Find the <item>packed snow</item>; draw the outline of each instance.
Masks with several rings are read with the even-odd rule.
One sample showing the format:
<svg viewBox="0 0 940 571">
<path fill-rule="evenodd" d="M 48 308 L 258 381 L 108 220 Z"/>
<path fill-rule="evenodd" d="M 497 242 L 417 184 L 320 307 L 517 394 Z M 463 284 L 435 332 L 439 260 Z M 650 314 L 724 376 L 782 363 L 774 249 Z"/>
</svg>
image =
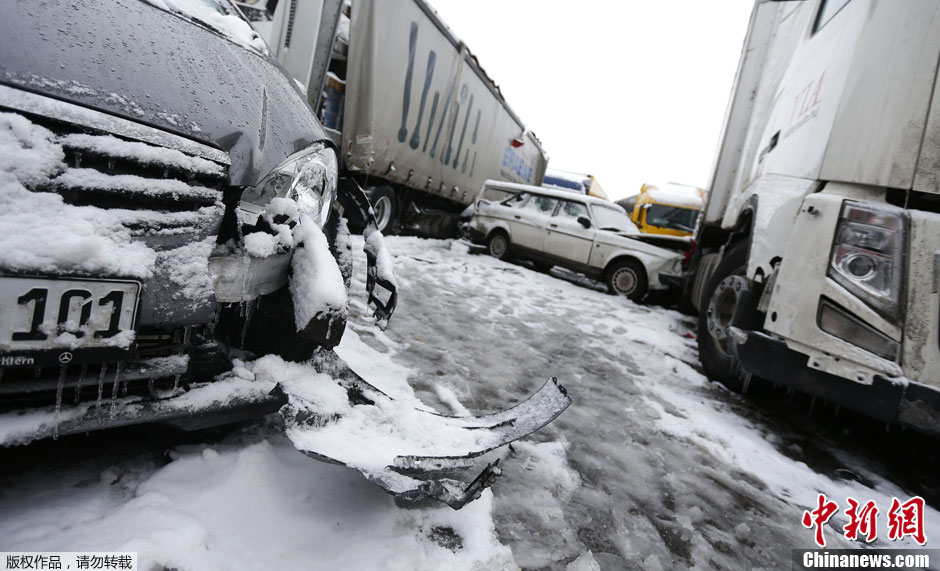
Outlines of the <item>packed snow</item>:
<svg viewBox="0 0 940 571">
<path fill-rule="evenodd" d="M 243 426 L 220 439 L 198 440 L 112 433 L 122 444 L 118 453 L 104 434 L 39 443 L 39 450 L 0 450 L 0 551 L 138 551 L 143 569 L 551 569 L 571 571 L 625 569 L 768 569 L 789 567 L 790 549 L 813 547 L 812 531 L 799 524 L 803 510 L 812 508 L 820 491 L 843 505 L 846 496 L 875 501 L 886 511 L 892 495 L 904 499 L 930 488 L 936 470 L 927 465 L 925 480 L 893 473 L 867 450 L 865 439 L 818 433 L 818 423 L 774 417 L 765 405 L 727 392 L 699 374 L 690 319 L 675 312 L 606 295 L 595 283 L 558 269 L 545 273 L 475 254 L 462 242 L 386 237 L 399 287 L 400 304 L 386 331 L 376 329 L 364 301 L 364 239 L 354 236 L 355 272 L 349 301 L 350 321 L 337 353 L 372 384 L 399 401 L 445 414 L 487 413 L 520 402 L 552 374 L 564 384 L 575 403 L 554 422 L 508 450 L 494 488 L 458 512 L 442 505 L 403 509 L 355 470 L 317 462 L 299 453 L 284 435 L 278 416 Z M 251 387 L 268 387 L 275 379 L 300 385 L 296 392 L 342 409 L 344 396 L 308 367 L 266 357 L 254 362 L 236 362 L 230 378 Z M 825 526 L 829 548 L 849 547 L 840 530 L 846 519 L 840 512 Z M 927 494 L 928 538 L 938 517 L 933 495 Z M 914 547 L 912 541 L 890 542 L 880 537 L 877 547 Z"/>
</svg>

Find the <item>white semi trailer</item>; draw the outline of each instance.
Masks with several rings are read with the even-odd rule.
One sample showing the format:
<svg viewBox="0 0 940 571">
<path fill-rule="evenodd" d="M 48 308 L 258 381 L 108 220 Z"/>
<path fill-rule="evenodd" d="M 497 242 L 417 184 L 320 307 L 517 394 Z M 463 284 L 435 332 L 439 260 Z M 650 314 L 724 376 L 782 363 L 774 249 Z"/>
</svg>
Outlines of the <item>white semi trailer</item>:
<svg viewBox="0 0 940 571">
<path fill-rule="evenodd" d="M 940 1 L 806 0 L 785 2 L 756 0 L 725 122 L 704 216 L 695 238 L 698 245 L 686 291 L 699 311 L 698 338 L 701 361 L 708 374 L 735 389 L 745 390 L 753 375 L 879 419 L 937 433 L 940 429 L 940 210 Z"/>
<path fill-rule="evenodd" d="M 278 0 L 264 0 L 244 9 L 285 68 L 306 89 L 309 100 L 340 150 L 343 171 L 355 176 L 370 197 L 380 229 L 387 234 L 405 230 L 429 236 L 447 237 L 456 234 L 458 214 L 473 201 L 486 179 L 541 185 L 548 159 L 539 142 L 507 104 L 499 90 L 463 44 L 424 0 L 353 0 L 345 5 L 339 0 Z"/>
</svg>

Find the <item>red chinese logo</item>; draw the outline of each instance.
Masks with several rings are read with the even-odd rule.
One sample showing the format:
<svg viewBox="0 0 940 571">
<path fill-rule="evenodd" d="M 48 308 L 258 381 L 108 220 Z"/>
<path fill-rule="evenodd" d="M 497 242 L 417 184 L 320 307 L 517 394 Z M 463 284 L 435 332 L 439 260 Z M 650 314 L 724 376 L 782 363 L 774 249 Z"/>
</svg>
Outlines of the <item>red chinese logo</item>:
<svg viewBox="0 0 940 571">
<path fill-rule="evenodd" d="M 857 540 L 860 533 L 865 535 L 865 541 L 870 543 L 876 539 L 878 534 L 877 529 L 877 521 L 876 517 L 879 512 L 874 501 L 870 500 L 862 506 L 854 498 L 848 497 L 847 502 L 850 506 L 845 512 L 850 521 L 843 528 L 844 536 L 848 539 L 853 540 Z"/>
<path fill-rule="evenodd" d="M 920 545 L 926 545 L 925 524 L 925 502 L 922 497 L 916 496 L 902 503 L 898 498 L 892 498 L 891 506 L 887 513 L 888 539 L 895 542 L 909 536 Z M 863 540 L 870 543 L 878 537 L 878 521 L 877 517 L 880 512 L 875 501 L 869 500 L 863 504 L 854 498 L 848 497 L 846 501 L 848 506 L 844 513 L 848 521 L 842 528 L 844 537 L 853 541 Z M 820 547 L 826 547 L 824 527 L 839 510 L 838 504 L 830 500 L 822 493 L 817 496 L 817 505 L 815 509 L 803 511 L 802 526 L 815 530 L 815 542 Z"/>
<path fill-rule="evenodd" d="M 810 511 L 804 511 L 802 519 L 802 525 L 807 528 L 811 528 L 815 527 L 815 542 L 821 547 L 826 547 L 822 526 L 826 524 L 833 515 L 838 512 L 838 504 L 828 500 L 824 494 L 818 494 L 817 509 Z"/>
<path fill-rule="evenodd" d="M 916 496 L 903 503 L 896 498 L 892 499 L 891 507 L 888 513 L 888 539 L 897 540 L 909 535 L 920 545 L 925 545 L 926 541 L 924 526 L 924 510 L 925 502 L 923 498 Z"/>
</svg>

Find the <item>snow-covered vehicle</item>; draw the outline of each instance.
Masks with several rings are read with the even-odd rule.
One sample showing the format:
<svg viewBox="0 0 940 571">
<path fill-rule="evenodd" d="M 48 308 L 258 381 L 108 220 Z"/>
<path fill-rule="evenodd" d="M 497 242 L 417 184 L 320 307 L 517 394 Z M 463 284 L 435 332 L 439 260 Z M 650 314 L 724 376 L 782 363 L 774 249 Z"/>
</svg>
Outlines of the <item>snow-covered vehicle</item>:
<svg viewBox="0 0 940 571">
<path fill-rule="evenodd" d="M 679 274 L 683 258 L 679 252 L 688 248 L 688 239 L 668 237 L 649 237 L 642 235 L 620 207 L 606 200 L 560 190 L 486 180 L 467 227 L 471 240 L 486 245 L 490 255 L 503 259 L 510 255 L 531 260 L 543 270 L 558 265 L 605 282 L 611 293 L 639 300 L 651 289 L 667 289 L 658 276 L 664 272 Z M 496 201 L 491 198 L 502 195 L 507 197 Z M 650 238 L 656 240 L 659 245 L 649 243 Z"/>
<path fill-rule="evenodd" d="M 525 404 L 497 415 L 451 419 L 401 405 L 358 376 L 332 352 L 345 331 L 352 258 L 347 222 L 364 228 L 369 300 L 382 327 L 394 311 L 397 293 L 391 262 L 365 196 L 353 180 L 339 178 L 335 149 L 300 92 L 235 8 L 226 2 L 60 1 L 37 4 L 16 3 L 0 22 L 0 380 L 0 446 L 17 445 L 48 437 L 153 421 L 191 430 L 281 411 L 287 434 L 303 453 L 353 466 L 386 489 L 409 500 L 432 496 L 457 508 L 478 495 L 497 471 L 490 465 L 463 481 L 453 476 L 473 467 L 472 459 L 542 426 L 560 413 L 570 401 L 553 381 Z M 378 424 L 394 428 L 400 448 L 386 445 L 387 463 L 360 463 L 329 447 L 337 426 L 348 432 L 359 407 L 374 409 L 371 422 L 358 422 L 357 437 L 368 440 Z M 409 448 L 410 437 L 433 426 L 448 440 Z"/>
</svg>

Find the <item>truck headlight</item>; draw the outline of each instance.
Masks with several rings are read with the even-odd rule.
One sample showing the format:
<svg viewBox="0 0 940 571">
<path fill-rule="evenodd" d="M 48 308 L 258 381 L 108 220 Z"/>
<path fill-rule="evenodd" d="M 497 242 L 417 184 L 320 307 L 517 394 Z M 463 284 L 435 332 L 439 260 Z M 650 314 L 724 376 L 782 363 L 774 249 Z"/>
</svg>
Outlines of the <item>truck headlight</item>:
<svg viewBox="0 0 940 571">
<path fill-rule="evenodd" d="M 335 198 L 338 174 L 337 160 L 334 150 L 322 143 L 317 143 L 292 155 L 274 169 L 255 186 L 249 188 L 244 191 L 238 209 L 239 223 L 252 225 L 256 224 L 266 205 L 274 198 L 289 198 L 296 202 L 301 212 L 310 216 L 322 227 L 328 219 L 331 206 Z"/>
<path fill-rule="evenodd" d="M 843 205 L 835 235 L 828 273 L 831 278 L 885 316 L 896 320 L 899 316 L 901 289 L 903 275 L 907 220 L 902 211 L 847 201 Z"/>
</svg>

